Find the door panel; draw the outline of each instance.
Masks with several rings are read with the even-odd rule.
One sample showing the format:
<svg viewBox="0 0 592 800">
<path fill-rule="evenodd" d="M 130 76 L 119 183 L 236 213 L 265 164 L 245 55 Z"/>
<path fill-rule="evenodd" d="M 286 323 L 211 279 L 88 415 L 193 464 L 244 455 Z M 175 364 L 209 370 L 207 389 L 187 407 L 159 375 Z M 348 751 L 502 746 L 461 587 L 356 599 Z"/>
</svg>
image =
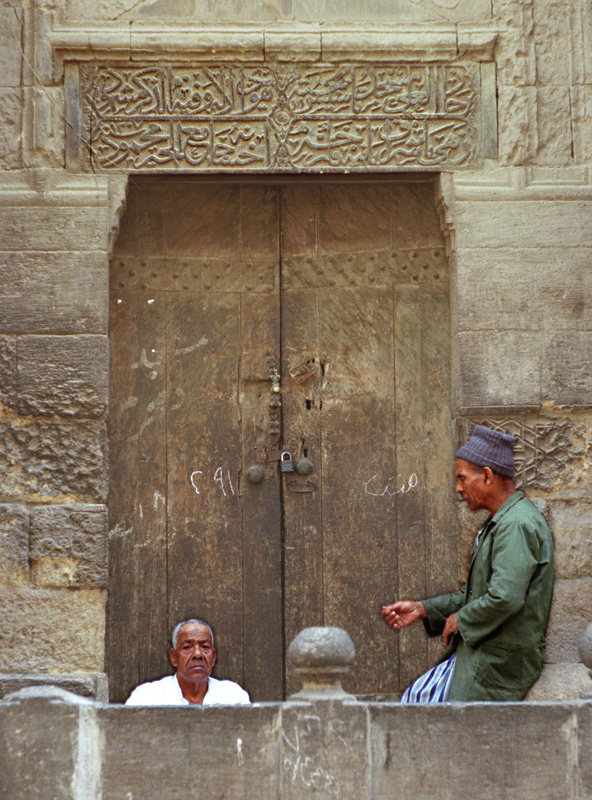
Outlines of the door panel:
<svg viewBox="0 0 592 800">
<path fill-rule="evenodd" d="M 243 683 L 255 699 L 278 699 L 297 688 L 283 657 L 297 631 L 312 624 L 346 627 L 357 646 L 356 666 L 347 688 L 358 693 L 392 693 L 428 665 L 428 647 L 420 628 L 394 636 L 379 616 L 380 604 L 401 596 L 422 596 L 449 588 L 457 563 L 456 540 L 450 533 L 452 436 L 450 407 L 449 310 L 447 266 L 430 183 L 238 185 L 152 179 L 132 185 L 111 269 L 111 519 L 107 662 L 113 700 L 123 700 L 135 684 L 166 673 L 169 629 L 182 617 L 200 615 L 210 620 L 216 629 L 220 675 Z M 284 448 L 313 462 L 312 475 L 282 474 L 273 454 Z M 281 376 L 281 408 L 273 406 L 270 375 L 276 368 Z M 263 467 L 264 481 L 253 485 L 245 476 L 254 463 Z"/>
</svg>

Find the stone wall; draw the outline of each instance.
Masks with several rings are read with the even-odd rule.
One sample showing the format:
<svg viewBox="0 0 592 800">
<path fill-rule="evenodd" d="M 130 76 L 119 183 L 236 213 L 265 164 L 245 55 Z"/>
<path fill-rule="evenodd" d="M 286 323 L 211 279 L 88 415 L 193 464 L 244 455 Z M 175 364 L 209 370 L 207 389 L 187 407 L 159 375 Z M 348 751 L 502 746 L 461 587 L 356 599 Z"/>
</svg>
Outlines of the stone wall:
<svg viewBox="0 0 592 800">
<path fill-rule="evenodd" d="M 528 446 L 530 495 L 544 502 L 557 544 L 557 586 L 549 639 L 549 667 L 541 680 L 542 696 L 574 696 L 583 680 L 576 653 L 578 639 L 592 616 L 592 510 L 590 499 L 592 292 L 592 71 L 592 16 L 586 0 L 351 0 L 339 4 L 304 0 L 207 3 L 201 0 L 116 0 L 33 3 L 7 0 L 0 10 L 0 407 L 0 589 L 4 636 L 0 651 L 0 670 L 7 672 L 101 672 L 103 665 L 107 461 L 106 444 L 108 367 L 107 334 L 108 256 L 125 195 L 125 177 L 75 173 L 65 169 L 65 139 L 74 134 L 64 118 L 64 58 L 90 60 L 97 51 L 120 61 L 136 57 L 136 41 L 144 57 L 155 58 L 178 47 L 187 58 L 266 59 L 299 58 L 310 61 L 380 57 L 396 51 L 408 57 L 491 46 L 497 74 L 498 158 L 486 158 L 482 170 L 442 174 L 439 200 L 454 273 L 453 381 L 460 432 L 472 421 L 483 420 L 523 433 Z M 564 721 L 569 731 L 574 719 L 571 710 Z M 463 530 L 475 527 L 463 517 Z"/>
<path fill-rule="evenodd" d="M 501 796 L 519 800 L 586 800 L 592 797 L 592 770 L 589 755 L 592 744 L 592 703 L 586 702 L 531 704 L 449 704 L 438 707 L 412 707 L 389 703 L 357 703 L 346 700 L 294 701 L 283 704 L 261 704 L 249 707 L 147 708 L 100 705 L 52 688 L 23 690 L 0 703 L 0 792 L 3 797 L 52 798 L 56 800 L 117 800 L 126 797 L 160 800 L 198 794 L 201 799 L 258 797 L 262 800 L 336 798 L 440 800 L 470 795 L 478 800 Z"/>
</svg>

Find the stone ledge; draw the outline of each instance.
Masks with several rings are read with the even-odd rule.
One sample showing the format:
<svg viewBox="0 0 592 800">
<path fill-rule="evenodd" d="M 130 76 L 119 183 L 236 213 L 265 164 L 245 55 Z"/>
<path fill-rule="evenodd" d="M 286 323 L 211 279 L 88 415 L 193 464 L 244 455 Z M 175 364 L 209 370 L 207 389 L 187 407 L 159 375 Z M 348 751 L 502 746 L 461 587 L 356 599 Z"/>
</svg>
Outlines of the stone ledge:
<svg viewBox="0 0 592 800">
<path fill-rule="evenodd" d="M 108 703 L 108 680 L 105 673 L 99 672 L 95 673 L 76 673 L 52 675 L 48 674 L 14 674 L 0 673 L 0 700 L 11 694 L 30 687 L 42 687 L 53 686 L 76 695 L 103 703 Z"/>
<path fill-rule="evenodd" d="M 365 61 L 453 60 L 461 57 L 481 61 L 492 61 L 499 31 L 491 26 L 447 23 L 435 24 L 356 26 L 295 23 L 267 25 L 259 23 L 235 25 L 155 24 L 104 23 L 82 28 L 78 25 L 60 24 L 54 14 L 47 35 L 45 65 L 51 60 L 54 74 L 42 73 L 44 83 L 59 80 L 63 73 L 64 61 L 115 60 L 166 60 L 180 62 L 190 60 L 234 60 L 249 61 L 294 59 L 294 53 L 303 48 L 297 59 L 340 61 L 351 57 Z"/>
</svg>

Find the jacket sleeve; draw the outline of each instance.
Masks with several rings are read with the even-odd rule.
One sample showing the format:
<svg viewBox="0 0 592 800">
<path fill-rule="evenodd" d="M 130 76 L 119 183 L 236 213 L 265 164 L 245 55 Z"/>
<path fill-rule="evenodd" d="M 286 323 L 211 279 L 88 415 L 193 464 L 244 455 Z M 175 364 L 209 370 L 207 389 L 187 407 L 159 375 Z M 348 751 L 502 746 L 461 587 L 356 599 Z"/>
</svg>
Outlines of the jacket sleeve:
<svg viewBox="0 0 592 800">
<path fill-rule="evenodd" d="M 470 601 L 459 610 L 457 620 L 460 634 L 467 645 L 474 647 L 497 629 L 510 617 L 519 611 L 523 606 L 532 577 L 538 565 L 539 540 L 535 532 L 523 523 L 513 521 L 506 525 L 502 525 L 495 531 L 491 549 L 491 574 L 487 590 L 483 595 Z"/>
<path fill-rule="evenodd" d="M 428 618 L 423 620 L 424 626 L 429 636 L 436 636 L 442 633 L 444 629 L 447 617 L 460 609 L 464 600 L 465 589 L 461 588 L 457 592 L 422 601 L 425 610 Z"/>
</svg>

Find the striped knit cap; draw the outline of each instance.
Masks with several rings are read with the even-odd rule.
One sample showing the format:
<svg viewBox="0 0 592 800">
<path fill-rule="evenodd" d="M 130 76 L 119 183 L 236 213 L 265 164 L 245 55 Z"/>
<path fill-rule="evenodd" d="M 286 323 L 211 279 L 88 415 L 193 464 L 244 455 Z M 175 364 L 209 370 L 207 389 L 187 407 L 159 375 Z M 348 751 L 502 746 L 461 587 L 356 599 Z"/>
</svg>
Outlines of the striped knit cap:
<svg viewBox="0 0 592 800">
<path fill-rule="evenodd" d="M 489 466 L 495 473 L 508 477 L 513 477 L 515 472 L 513 452 L 516 441 L 514 437 L 508 434 L 493 430 L 481 425 L 475 425 L 467 442 L 457 451 L 456 456 L 474 465 L 481 467 Z"/>
</svg>

